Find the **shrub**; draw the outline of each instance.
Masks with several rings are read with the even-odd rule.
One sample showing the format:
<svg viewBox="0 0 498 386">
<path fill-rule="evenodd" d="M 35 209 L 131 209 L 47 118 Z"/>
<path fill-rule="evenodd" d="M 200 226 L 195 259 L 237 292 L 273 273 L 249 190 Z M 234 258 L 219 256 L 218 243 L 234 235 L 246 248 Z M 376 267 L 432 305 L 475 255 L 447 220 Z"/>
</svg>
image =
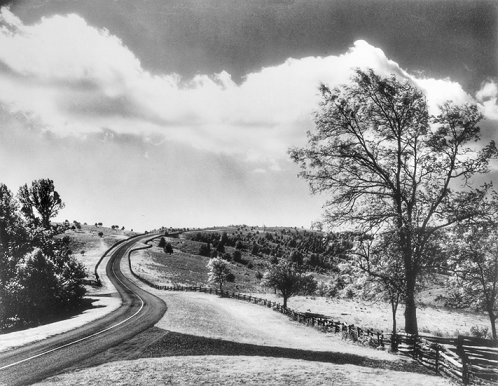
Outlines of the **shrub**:
<svg viewBox="0 0 498 386">
<path fill-rule="evenodd" d="M 99 232 L 98 235 L 98 236 L 103 237 L 103 232 Z"/>
<path fill-rule="evenodd" d="M 169 243 L 167 243 L 164 248 L 164 251 L 169 254 L 172 254 L 174 252 L 173 249 L 172 245 Z"/>
<path fill-rule="evenodd" d="M 261 280 L 263 278 L 263 274 L 259 271 L 257 271 L 255 275 L 255 276 L 257 280 Z"/>
<path fill-rule="evenodd" d="M 483 339 L 490 338 L 489 330 L 488 327 L 482 326 L 484 327 L 481 327 L 477 325 L 470 327 L 470 335 L 476 338 L 481 338 Z"/>
<path fill-rule="evenodd" d="M 158 247 L 160 248 L 164 248 L 166 245 L 166 241 L 164 237 L 161 237 L 160 242 L 159 240 Z"/>
<path fill-rule="evenodd" d="M 240 251 L 241 250 L 235 250 L 232 255 L 234 261 L 239 262 L 242 260 L 242 255 Z"/>
<path fill-rule="evenodd" d="M 226 275 L 226 281 L 229 282 L 234 282 L 235 280 L 235 275 L 232 273 L 230 273 Z"/>
</svg>

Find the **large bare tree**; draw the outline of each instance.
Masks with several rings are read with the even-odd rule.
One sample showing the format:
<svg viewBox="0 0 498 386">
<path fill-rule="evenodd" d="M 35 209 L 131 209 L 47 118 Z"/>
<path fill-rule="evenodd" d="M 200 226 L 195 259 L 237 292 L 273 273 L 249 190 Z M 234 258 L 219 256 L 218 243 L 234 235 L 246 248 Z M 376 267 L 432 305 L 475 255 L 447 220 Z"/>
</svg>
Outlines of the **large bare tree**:
<svg viewBox="0 0 498 386">
<path fill-rule="evenodd" d="M 308 146 L 289 149 L 290 157 L 303 168 L 299 175 L 309 182 L 312 193 L 330 193 L 332 198 L 325 204 L 327 221 L 334 226 L 346 225 L 362 233 L 387 231 L 396 233 L 405 279 L 405 332 L 418 333 L 415 298 L 416 283 L 420 272 L 433 266 L 430 255 L 425 250 L 439 230 L 465 218 L 479 215 L 479 204 L 490 189 L 490 184 L 477 189 L 471 185 L 471 177 L 488 172 L 488 161 L 498 155 L 494 142 L 480 148 L 474 143 L 480 139 L 478 123 L 482 118 L 475 105 L 454 106 L 450 101 L 442 105 L 437 116 L 429 116 L 426 97 L 408 81 L 400 82 L 393 76 L 384 78 L 371 71 L 356 70 L 350 85 L 332 89 L 324 85 L 320 87 L 322 98 L 319 110 L 315 114 L 315 130 L 308 133 Z"/>
</svg>

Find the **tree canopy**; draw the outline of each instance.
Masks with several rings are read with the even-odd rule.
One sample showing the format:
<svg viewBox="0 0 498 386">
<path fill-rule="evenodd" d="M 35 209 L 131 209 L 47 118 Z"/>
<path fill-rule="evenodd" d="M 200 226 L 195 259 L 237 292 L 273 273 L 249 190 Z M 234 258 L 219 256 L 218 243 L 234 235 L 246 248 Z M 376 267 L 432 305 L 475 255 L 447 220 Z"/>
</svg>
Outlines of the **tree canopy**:
<svg viewBox="0 0 498 386">
<path fill-rule="evenodd" d="M 308 146 L 289 150 L 290 156 L 302 169 L 299 176 L 307 180 L 313 193 L 329 193 L 331 198 L 326 204 L 325 220 L 333 227 L 346 226 L 358 233 L 395 232 L 405 279 L 405 331 L 411 333 L 418 332 L 415 301 L 415 288 L 420 271 L 434 267 L 431 254 L 426 251 L 439 230 L 465 219 L 482 215 L 480 204 L 492 187 L 488 184 L 479 188 L 472 186 L 472 176 L 487 173 L 489 160 L 498 154 L 494 141 L 479 148 L 474 143 L 480 140 L 478 122 L 483 118 L 475 105 L 465 104 L 458 107 L 449 101 L 440 106 L 437 116 L 430 116 L 425 95 L 408 81 L 398 82 L 394 76 L 382 77 L 371 71 L 356 70 L 350 84 L 332 89 L 323 84 L 320 88 L 322 100 L 315 115 L 315 130 L 308 133 Z"/>
<path fill-rule="evenodd" d="M 29 208 L 29 201 L 23 201 L 21 209 L 18 202 L 4 184 L 0 184 L 0 329 L 7 328 L 18 325 L 28 325 L 41 322 L 45 318 L 49 318 L 61 312 L 77 308 L 81 304 L 85 289 L 83 285 L 83 280 L 86 276 L 86 271 L 83 265 L 75 259 L 69 248 L 69 238 L 61 235 L 64 228 L 45 228 L 42 224 L 50 224 L 50 217 L 40 222 L 37 217 L 31 217 L 34 208 Z M 38 186 L 35 181 L 32 186 Z"/>
<path fill-rule="evenodd" d="M 317 282 L 311 274 L 302 272 L 295 264 L 282 260 L 278 264 L 270 266 L 263 276 L 261 283 L 262 287 L 273 288 L 279 291 L 283 298 L 284 303 L 283 306 L 287 308 L 287 300 L 291 297 L 299 294 L 306 295 L 313 294 L 317 288 Z"/>
<path fill-rule="evenodd" d="M 53 181 L 49 179 L 41 179 L 32 182 L 31 187 L 26 184 L 19 189 L 18 196 L 19 202 L 22 204 L 21 209 L 26 218 L 37 225 L 41 222 L 41 225 L 46 229 L 50 228 L 50 219 L 58 214 L 59 210 L 63 209 L 65 205 L 62 201 L 58 193 L 55 189 Z"/>
</svg>

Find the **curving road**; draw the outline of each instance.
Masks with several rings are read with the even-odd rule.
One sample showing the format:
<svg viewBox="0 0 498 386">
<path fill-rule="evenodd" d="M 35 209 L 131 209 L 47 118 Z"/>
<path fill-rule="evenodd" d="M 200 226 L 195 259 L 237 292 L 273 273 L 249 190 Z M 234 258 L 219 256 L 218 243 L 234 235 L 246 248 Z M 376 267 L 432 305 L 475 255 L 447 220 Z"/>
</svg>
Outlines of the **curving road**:
<svg viewBox="0 0 498 386">
<path fill-rule="evenodd" d="M 111 253 L 106 269 L 107 274 L 122 298 L 122 304 L 120 308 L 104 317 L 79 328 L 44 340 L 39 342 L 0 354 L 0 385 L 24 385 L 36 382 L 53 375 L 68 367 L 76 365 L 81 361 L 120 343 L 153 326 L 159 321 L 166 311 L 166 305 L 162 300 L 136 286 L 125 277 L 120 269 L 120 262 L 132 248 L 134 244 L 155 237 L 149 234 L 132 238 L 116 247 Z"/>
</svg>

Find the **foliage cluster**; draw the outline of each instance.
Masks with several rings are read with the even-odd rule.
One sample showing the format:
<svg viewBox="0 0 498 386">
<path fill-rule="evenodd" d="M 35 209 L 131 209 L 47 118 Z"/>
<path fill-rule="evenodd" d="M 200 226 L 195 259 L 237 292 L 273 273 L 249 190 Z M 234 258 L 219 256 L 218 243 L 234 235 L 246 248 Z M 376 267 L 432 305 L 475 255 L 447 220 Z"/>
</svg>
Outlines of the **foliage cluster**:
<svg viewBox="0 0 498 386">
<path fill-rule="evenodd" d="M 64 206 L 51 180 L 37 180 L 29 188 L 26 184 L 20 188 L 17 199 L 4 184 L 0 184 L 0 329 L 37 324 L 60 313 L 73 310 L 81 305 L 85 289 L 82 281 L 87 275 L 84 266 L 76 260 L 69 248 L 69 237 L 63 234 L 68 227 L 64 225 L 50 225 L 50 219 Z"/>
</svg>

